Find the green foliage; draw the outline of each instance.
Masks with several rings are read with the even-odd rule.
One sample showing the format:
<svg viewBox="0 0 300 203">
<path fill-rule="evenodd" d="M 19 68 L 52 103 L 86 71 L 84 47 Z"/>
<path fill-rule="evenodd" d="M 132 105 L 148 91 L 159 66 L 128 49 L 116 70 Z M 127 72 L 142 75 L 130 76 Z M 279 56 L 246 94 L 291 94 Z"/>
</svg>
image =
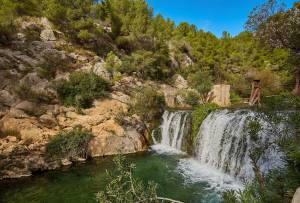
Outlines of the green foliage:
<svg viewBox="0 0 300 203">
<path fill-rule="evenodd" d="M 116 55 L 112 52 L 111 52 L 107 54 L 105 61 L 105 67 L 111 74 L 115 74 L 113 73 L 119 71 L 122 64 L 122 63 Z"/>
<path fill-rule="evenodd" d="M 122 60 L 122 66 L 120 71 L 123 73 L 131 73 L 136 72 L 138 76 L 144 79 L 161 80 L 163 80 L 169 77 L 171 73 L 171 69 L 167 66 L 169 62 L 168 53 L 155 52 L 147 51 L 138 51 L 133 53 L 129 56 L 125 56 Z"/>
<path fill-rule="evenodd" d="M 182 95 L 184 99 L 184 102 L 189 105 L 193 107 L 197 106 L 198 104 L 199 106 L 200 97 L 198 93 L 193 91 L 184 91 L 184 93 Z"/>
<path fill-rule="evenodd" d="M 72 129 L 73 130 L 68 131 L 64 131 L 59 133 L 50 139 L 50 140 L 46 145 L 46 153 L 49 158 L 56 159 L 66 158 L 69 159 L 75 159 L 79 157 L 82 158 L 87 158 L 88 154 L 88 145 L 93 135 L 88 131 L 84 130 L 81 126 L 77 126 Z"/>
<path fill-rule="evenodd" d="M 134 164 L 128 163 L 122 156 L 118 156 L 113 160 L 116 166 L 114 171 L 107 171 L 108 179 L 108 184 L 106 187 L 105 191 L 98 192 L 96 195 L 97 202 L 104 203 L 122 203 L 141 202 L 152 203 L 173 202 L 182 203 L 179 201 L 173 200 L 168 198 L 158 197 L 157 194 L 157 186 L 154 182 L 150 182 L 146 185 L 143 184 L 143 182 L 133 177 L 133 171 L 135 167 Z"/>
<path fill-rule="evenodd" d="M 164 96 L 160 93 L 153 87 L 149 86 L 144 86 L 146 87 L 142 87 L 135 90 L 134 97 L 133 101 L 134 101 L 131 107 L 131 113 L 135 113 L 141 117 L 144 121 L 152 121 L 160 118 L 165 108 L 165 103 Z"/>
<path fill-rule="evenodd" d="M 264 202 L 258 194 L 254 185 L 247 185 L 244 190 L 235 191 L 231 190 L 222 193 L 224 203 L 262 203 Z"/>
<path fill-rule="evenodd" d="M 99 76 L 98 76 L 93 73 L 74 72 L 70 74 L 69 80 L 65 80 L 59 81 L 56 85 L 57 92 L 60 100 L 64 105 L 69 106 L 74 106 L 78 108 L 87 108 L 91 107 L 92 103 L 93 103 L 94 99 L 100 98 L 105 96 L 109 88 L 109 83 Z"/>
<path fill-rule="evenodd" d="M 208 96 L 213 84 L 212 78 L 208 71 L 197 71 L 196 73 L 189 75 L 188 80 L 189 83 L 192 88 L 196 89 L 200 96 L 202 103 L 204 103 L 208 102 Z"/>
<path fill-rule="evenodd" d="M 210 113 L 215 110 L 218 109 L 218 105 L 213 103 L 209 103 L 201 105 L 194 109 L 194 110 L 192 113 L 192 140 L 194 144 L 194 142 L 200 127 L 203 121 L 209 114 Z"/>
</svg>

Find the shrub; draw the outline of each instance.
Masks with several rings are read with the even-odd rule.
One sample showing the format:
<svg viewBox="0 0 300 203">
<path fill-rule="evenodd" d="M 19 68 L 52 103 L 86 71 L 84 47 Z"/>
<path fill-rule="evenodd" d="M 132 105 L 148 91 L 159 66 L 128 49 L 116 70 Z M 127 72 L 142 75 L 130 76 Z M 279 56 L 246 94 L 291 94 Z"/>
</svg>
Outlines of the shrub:
<svg viewBox="0 0 300 203">
<path fill-rule="evenodd" d="M 69 80 L 63 80 L 57 83 L 56 87 L 59 99 L 65 106 L 74 106 L 78 108 L 90 108 L 94 100 L 105 96 L 109 88 L 109 83 L 101 77 L 93 73 L 74 72 L 70 74 Z"/>
<path fill-rule="evenodd" d="M 201 105 L 195 109 L 192 113 L 192 140 L 194 144 L 194 142 L 198 132 L 199 128 L 201 125 L 203 121 L 209 114 L 210 113 L 218 108 L 218 105 L 213 103 L 209 103 Z"/>
<path fill-rule="evenodd" d="M 152 121 L 156 119 L 160 119 L 161 116 L 164 111 L 165 107 L 165 103 L 164 96 L 160 93 L 154 88 L 149 86 L 144 86 L 146 87 L 139 88 L 135 91 L 134 98 L 134 102 L 131 108 L 132 112 L 137 114 L 138 115 L 145 121 Z"/>
<path fill-rule="evenodd" d="M 88 145 L 93 135 L 88 131 L 84 130 L 81 126 L 76 126 L 70 131 L 65 131 L 61 132 L 56 135 L 47 143 L 46 148 L 46 152 L 48 157 L 56 159 L 64 158 L 73 159 L 79 157 L 83 158 L 87 158 L 88 154 Z"/>
<path fill-rule="evenodd" d="M 199 105 L 200 97 L 198 93 L 194 91 L 188 91 L 184 93 L 183 94 L 184 102 L 189 105 L 193 107 Z"/>
<path fill-rule="evenodd" d="M 202 103 L 207 103 L 209 98 L 209 93 L 211 90 L 213 84 L 212 77 L 208 71 L 198 71 L 198 72 L 191 74 L 188 77 L 188 81 L 191 87 L 192 87 L 195 89 L 196 89 L 200 96 Z"/>
</svg>

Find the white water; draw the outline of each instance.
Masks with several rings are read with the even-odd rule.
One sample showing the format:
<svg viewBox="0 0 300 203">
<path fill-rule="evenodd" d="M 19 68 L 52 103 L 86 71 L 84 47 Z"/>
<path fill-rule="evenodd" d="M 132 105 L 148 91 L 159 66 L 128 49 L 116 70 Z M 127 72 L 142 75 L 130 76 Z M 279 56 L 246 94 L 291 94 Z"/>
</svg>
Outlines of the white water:
<svg viewBox="0 0 300 203">
<path fill-rule="evenodd" d="M 155 144 L 155 145 L 151 147 L 154 150 L 158 153 L 166 153 L 170 154 L 177 153 L 184 153 L 180 150 L 182 149 L 182 145 L 183 139 L 186 134 L 186 129 L 188 124 L 187 121 L 189 114 L 189 112 L 185 111 L 179 111 L 173 112 L 165 111 L 163 115 L 163 121 L 160 127 L 161 131 L 161 142 L 157 141 L 153 135 L 153 140 Z"/>
<path fill-rule="evenodd" d="M 177 170 L 186 178 L 188 183 L 201 182 L 201 181 L 208 182 L 210 186 L 218 190 L 233 189 L 242 189 L 241 180 L 252 181 L 254 174 L 252 164 L 248 154 L 254 145 L 246 131 L 246 125 L 249 118 L 255 116 L 254 112 L 241 110 L 239 111 L 220 110 L 212 113 L 204 120 L 200 128 L 197 136 L 196 157 L 192 158 L 186 158 L 180 159 Z M 163 116 L 163 121 L 161 127 L 161 135 L 162 137 L 160 141 L 155 140 L 155 145 L 151 148 L 158 153 L 171 154 L 181 153 L 183 139 L 187 136 L 186 129 L 189 125 L 187 122 L 189 113 L 184 111 L 172 112 L 166 111 Z M 271 169 L 283 166 L 282 157 L 282 153 L 278 151 L 275 145 L 271 145 L 262 156 L 258 162 L 260 168 L 262 173 L 266 173 Z M 273 136 L 264 132 L 260 132 L 256 143 L 264 145 L 275 140 Z M 261 121 L 263 127 L 268 124 Z"/>
<path fill-rule="evenodd" d="M 251 160 L 249 154 L 252 149 L 254 144 L 251 140 L 246 131 L 246 126 L 247 120 L 256 115 L 252 112 L 248 111 L 237 111 L 231 112 L 227 110 L 220 110 L 210 114 L 203 122 L 199 130 L 197 138 L 198 139 L 197 144 L 196 159 L 202 164 L 206 164 L 229 174 L 233 176 L 245 179 L 249 181 L 254 177 Z M 282 157 L 282 153 L 277 150 L 275 145 L 270 145 L 258 162 L 262 173 L 267 173 L 270 169 L 283 166 Z M 262 146 L 266 146 L 274 140 L 273 136 L 265 132 L 260 132 L 259 134 L 257 143 Z M 267 123 L 260 121 L 263 129 Z"/>
</svg>

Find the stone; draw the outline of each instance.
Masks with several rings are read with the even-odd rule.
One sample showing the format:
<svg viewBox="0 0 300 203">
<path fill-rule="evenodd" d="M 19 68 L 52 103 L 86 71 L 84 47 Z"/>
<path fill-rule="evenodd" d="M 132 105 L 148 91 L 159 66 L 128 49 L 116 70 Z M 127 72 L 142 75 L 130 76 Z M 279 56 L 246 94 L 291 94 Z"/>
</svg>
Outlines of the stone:
<svg viewBox="0 0 300 203">
<path fill-rule="evenodd" d="M 291 203 L 300 203 L 300 186 L 296 191 L 293 198 Z"/>
<path fill-rule="evenodd" d="M 17 142 L 17 138 L 14 136 L 8 136 L 5 138 L 9 141 L 7 142 Z"/>
<path fill-rule="evenodd" d="M 25 112 L 34 112 L 36 109 L 37 108 L 35 103 L 31 102 L 24 100 L 26 101 L 23 101 L 18 104 L 14 107 L 15 109 L 24 111 Z"/>
<path fill-rule="evenodd" d="M 34 86 L 41 83 L 46 82 L 48 81 L 44 79 L 41 79 L 36 72 L 32 73 L 28 73 L 25 77 L 23 77 L 20 82 L 22 84 L 26 84 L 30 86 Z"/>
<path fill-rule="evenodd" d="M 40 117 L 40 121 L 48 127 L 54 127 L 58 124 L 57 123 L 54 116 L 53 115 L 45 114 L 41 116 Z"/>
<path fill-rule="evenodd" d="M 41 40 L 44 41 L 56 41 L 57 39 L 55 36 L 54 32 L 52 30 L 48 29 L 44 30 L 42 30 L 40 36 Z"/>
<path fill-rule="evenodd" d="M 109 72 L 104 68 L 104 64 L 106 63 L 103 62 L 99 62 L 95 64 L 93 68 L 93 72 L 97 75 L 102 77 L 108 80 L 112 79 L 111 78 L 111 76 Z"/>
<path fill-rule="evenodd" d="M 0 104 L 2 104 L 2 105 L 11 107 L 16 102 L 16 98 L 12 95 L 11 94 L 11 93 L 6 90 L 2 90 L 1 92 L 0 90 Z"/>
<path fill-rule="evenodd" d="M 61 159 L 61 163 L 63 166 L 67 166 L 72 165 L 72 162 L 71 161 L 67 159 L 63 159 L 62 161 Z"/>
<path fill-rule="evenodd" d="M 173 77 L 174 82 L 174 86 L 179 89 L 187 89 L 188 87 L 188 83 L 181 75 L 177 74 Z"/>
<path fill-rule="evenodd" d="M 28 140 L 41 141 L 43 138 L 41 130 L 36 127 L 37 128 L 30 128 L 24 129 L 20 131 L 21 139 L 24 140 Z"/>
</svg>

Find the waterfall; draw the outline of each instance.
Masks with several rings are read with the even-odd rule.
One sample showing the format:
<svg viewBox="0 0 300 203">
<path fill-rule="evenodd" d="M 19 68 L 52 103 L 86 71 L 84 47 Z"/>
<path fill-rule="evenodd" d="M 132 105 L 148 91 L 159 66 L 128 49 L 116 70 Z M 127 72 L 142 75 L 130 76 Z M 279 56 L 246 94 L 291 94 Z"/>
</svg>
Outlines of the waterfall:
<svg viewBox="0 0 300 203">
<path fill-rule="evenodd" d="M 243 110 L 235 111 L 223 110 L 219 110 L 210 114 L 203 122 L 199 130 L 197 138 L 197 142 L 196 159 L 202 164 L 208 165 L 220 170 L 233 176 L 245 179 L 250 181 L 254 176 L 253 166 L 249 155 L 254 145 L 246 131 L 246 125 L 248 119 L 255 116 L 254 112 Z M 258 163 L 262 173 L 266 173 L 273 168 L 280 167 L 284 164 L 282 160 L 283 155 L 275 144 L 271 144 L 265 151 L 259 160 Z M 259 145 L 264 146 L 275 141 L 276 138 L 269 134 L 263 131 L 261 131 L 258 136 L 258 140 L 256 141 Z M 263 129 L 267 124 L 266 122 L 260 121 Z"/>
<path fill-rule="evenodd" d="M 284 164 L 282 160 L 283 154 L 278 149 L 277 145 L 273 144 L 269 145 L 269 143 L 274 143 L 276 139 L 275 137 L 263 130 L 260 132 L 255 143 L 251 140 L 246 128 L 248 120 L 256 116 L 255 112 L 248 110 L 238 110 L 232 111 L 224 109 L 212 112 L 203 122 L 198 132 L 197 139 L 195 144 L 189 144 L 188 140 L 191 125 L 190 112 L 184 111 L 174 111 L 176 112 L 165 111 L 162 117 L 162 123 L 160 127 L 159 138 L 153 134 L 153 138 L 155 145 L 151 148 L 159 153 L 178 152 L 188 152 L 190 147 L 196 148 L 189 151 L 195 151 L 195 157 L 192 159 L 201 165 L 237 178 L 249 181 L 254 178 L 253 165 L 250 158 L 250 153 L 254 146 L 264 146 L 268 145 L 268 147 L 261 156 L 257 163 L 262 173 L 265 174 L 269 171 L 274 168 L 282 167 Z M 181 168 L 187 172 L 187 167 L 191 167 L 195 164 L 184 164 L 188 160 L 181 160 Z M 260 120 L 263 129 L 267 126 L 268 123 Z"/>
<path fill-rule="evenodd" d="M 154 143 L 160 146 L 160 150 L 162 147 L 166 147 L 166 149 L 173 149 L 179 151 L 185 151 L 184 146 L 185 148 L 185 140 L 186 136 L 189 132 L 189 118 L 190 112 L 186 111 L 174 111 L 176 112 L 165 111 L 162 117 L 163 121 L 160 127 L 160 136 L 162 136 L 158 139 L 153 135 L 152 135 Z"/>
</svg>

